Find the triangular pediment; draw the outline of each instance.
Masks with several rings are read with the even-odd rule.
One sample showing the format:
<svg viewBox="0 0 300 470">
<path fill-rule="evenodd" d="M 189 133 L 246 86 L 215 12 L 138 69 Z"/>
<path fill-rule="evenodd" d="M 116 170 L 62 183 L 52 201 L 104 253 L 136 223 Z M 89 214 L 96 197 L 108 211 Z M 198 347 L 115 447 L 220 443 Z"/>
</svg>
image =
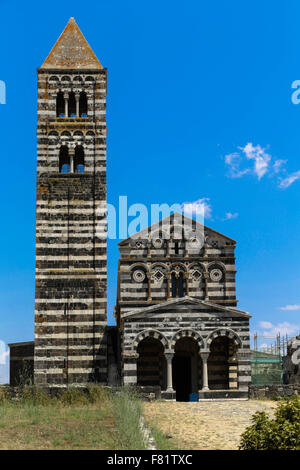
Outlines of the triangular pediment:
<svg viewBox="0 0 300 470">
<path fill-rule="evenodd" d="M 172 310 L 177 306 L 181 306 L 198 305 L 207 309 L 222 312 L 231 316 L 240 317 L 251 318 L 248 312 L 243 311 L 237 309 L 233 307 L 228 307 L 199 299 L 194 298 L 186 296 L 181 298 L 173 299 L 166 302 L 159 303 L 151 306 L 142 308 L 127 312 L 122 315 L 122 319 L 126 319 L 130 317 L 139 316 L 145 316 L 162 310 L 165 312 L 172 309 Z"/>
<path fill-rule="evenodd" d="M 200 234 L 200 237 L 209 235 L 223 239 L 231 244 L 236 244 L 236 241 L 204 225 L 198 221 L 184 215 L 178 212 L 176 212 L 140 231 L 132 235 L 119 243 L 119 247 L 126 246 L 132 240 L 147 240 L 155 237 L 157 233 L 161 233 L 162 237 L 168 239 L 174 227 L 183 229 L 183 233 L 185 237 L 190 236 L 197 232 Z"/>
<path fill-rule="evenodd" d="M 88 69 L 103 69 L 103 68 L 96 56 L 92 50 L 78 26 L 74 18 L 71 18 L 43 64 L 41 68 L 44 69 L 79 69 L 83 70 Z"/>
</svg>

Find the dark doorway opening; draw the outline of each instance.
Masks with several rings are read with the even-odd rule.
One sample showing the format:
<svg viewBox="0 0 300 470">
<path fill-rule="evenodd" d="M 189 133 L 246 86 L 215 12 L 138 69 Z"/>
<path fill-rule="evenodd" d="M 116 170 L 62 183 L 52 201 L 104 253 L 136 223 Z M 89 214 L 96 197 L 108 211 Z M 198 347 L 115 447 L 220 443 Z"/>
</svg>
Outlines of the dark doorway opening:
<svg viewBox="0 0 300 470">
<path fill-rule="evenodd" d="M 191 397 L 190 394 L 197 394 L 199 389 L 199 362 L 198 358 L 199 354 L 199 347 L 197 342 L 192 337 L 184 336 L 177 340 L 175 347 L 175 353 L 172 364 L 173 378 L 173 387 L 176 392 L 176 401 L 190 401 Z"/>
<path fill-rule="evenodd" d="M 189 401 L 192 389 L 191 384 L 191 357 L 175 355 L 173 361 L 173 385 L 176 392 L 176 401 Z"/>
</svg>

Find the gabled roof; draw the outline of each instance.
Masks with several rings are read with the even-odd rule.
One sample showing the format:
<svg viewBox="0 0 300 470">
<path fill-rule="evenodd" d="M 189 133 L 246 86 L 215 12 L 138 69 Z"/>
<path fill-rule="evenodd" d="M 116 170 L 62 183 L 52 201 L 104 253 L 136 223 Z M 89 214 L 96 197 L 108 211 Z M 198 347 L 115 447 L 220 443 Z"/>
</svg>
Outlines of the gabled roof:
<svg viewBox="0 0 300 470">
<path fill-rule="evenodd" d="M 86 40 L 73 17 L 71 17 L 64 30 L 55 44 L 42 66 L 41 69 L 86 69 L 104 69 Z"/>
<path fill-rule="evenodd" d="M 203 230 L 209 231 L 235 244 L 237 242 L 231 238 L 216 231 L 202 224 L 197 221 L 178 212 L 174 212 L 174 213 L 155 223 L 146 228 L 125 239 L 118 243 L 119 247 L 128 244 L 128 241 L 132 239 L 143 239 L 147 239 L 149 232 L 153 233 L 157 230 L 166 226 L 172 226 L 173 222 L 181 223 L 187 220 L 187 226 L 194 224 Z"/>
<path fill-rule="evenodd" d="M 201 305 L 229 313 L 234 316 L 249 318 L 252 316 L 247 312 L 239 310 L 233 307 L 228 307 L 218 304 L 213 303 L 187 296 L 179 298 L 150 306 L 138 309 L 133 311 L 127 312 L 121 316 L 122 319 L 141 314 L 142 313 L 147 313 L 166 308 L 176 305 L 184 304 L 188 304 Z"/>
</svg>

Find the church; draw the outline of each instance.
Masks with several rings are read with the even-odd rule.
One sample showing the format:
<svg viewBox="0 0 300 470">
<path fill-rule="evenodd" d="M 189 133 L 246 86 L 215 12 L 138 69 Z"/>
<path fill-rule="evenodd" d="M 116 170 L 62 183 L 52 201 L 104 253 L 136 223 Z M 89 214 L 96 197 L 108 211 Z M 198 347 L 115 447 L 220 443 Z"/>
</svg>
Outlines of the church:
<svg viewBox="0 0 300 470">
<path fill-rule="evenodd" d="M 50 388 L 85 387 L 89 382 L 112 386 L 131 385 L 162 398 L 183 401 L 217 398 L 247 398 L 251 380 L 249 314 L 237 308 L 235 257 L 236 241 L 176 212 L 119 243 L 120 257 L 118 267 L 117 295 L 115 311 L 116 326 L 107 326 L 106 153 L 106 110 L 107 70 L 103 67 L 90 47 L 75 21 L 72 17 L 38 72 L 37 167 L 36 219 L 35 342 L 10 344 L 10 380 L 12 385 L 17 385 L 25 365 L 35 385 Z"/>
</svg>

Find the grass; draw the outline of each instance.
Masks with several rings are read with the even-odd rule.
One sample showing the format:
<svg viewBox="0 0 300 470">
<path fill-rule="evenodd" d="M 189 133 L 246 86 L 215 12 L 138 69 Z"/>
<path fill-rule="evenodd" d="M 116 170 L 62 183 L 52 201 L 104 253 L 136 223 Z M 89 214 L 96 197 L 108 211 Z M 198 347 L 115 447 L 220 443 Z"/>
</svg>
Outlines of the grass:
<svg viewBox="0 0 300 470">
<path fill-rule="evenodd" d="M 68 389 L 58 397 L 52 398 L 46 393 L 33 387 L 24 387 L 18 401 L 11 401 L 4 391 L 0 389 L 0 449 L 109 449 L 113 450 L 122 449 L 144 449 L 145 445 L 139 425 L 139 419 L 141 411 L 141 404 L 137 397 L 128 390 L 122 389 L 113 395 L 103 388 L 99 387 L 92 387 L 85 393 L 77 389 Z"/>
<path fill-rule="evenodd" d="M 113 399 L 115 421 L 117 425 L 117 431 L 120 449 L 123 450 L 125 449 L 146 450 L 146 444 L 140 428 L 140 419 L 142 411 L 141 403 L 138 397 L 135 393 L 133 389 L 127 388 L 120 388 L 115 395 Z"/>
</svg>

